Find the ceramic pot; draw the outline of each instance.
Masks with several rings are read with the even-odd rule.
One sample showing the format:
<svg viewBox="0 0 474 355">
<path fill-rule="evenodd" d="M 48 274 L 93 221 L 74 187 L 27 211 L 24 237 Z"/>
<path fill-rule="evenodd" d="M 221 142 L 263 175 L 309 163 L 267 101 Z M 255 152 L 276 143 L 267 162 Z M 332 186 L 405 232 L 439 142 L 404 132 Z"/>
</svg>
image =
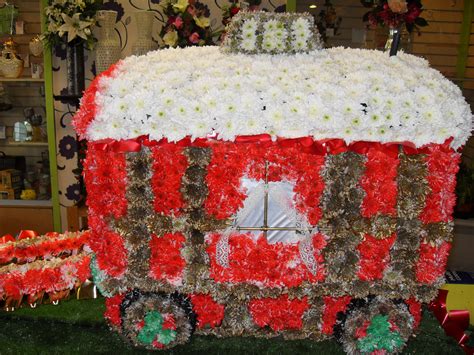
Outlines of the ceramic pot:
<svg viewBox="0 0 474 355">
<path fill-rule="evenodd" d="M 132 54 L 137 55 L 143 55 L 150 51 L 157 49 L 156 43 L 153 41 L 152 34 L 154 14 L 149 11 L 138 11 L 132 14 L 137 27 L 137 38 L 136 42 L 132 45 Z"/>
<path fill-rule="evenodd" d="M 117 15 L 117 11 L 103 10 L 98 11 L 98 20 L 100 27 L 99 41 L 96 47 L 96 73 L 97 75 L 106 70 L 120 59 L 121 53 L 121 48 L 119 39 L 115 32 L 115 26 Z"/>
</svg>

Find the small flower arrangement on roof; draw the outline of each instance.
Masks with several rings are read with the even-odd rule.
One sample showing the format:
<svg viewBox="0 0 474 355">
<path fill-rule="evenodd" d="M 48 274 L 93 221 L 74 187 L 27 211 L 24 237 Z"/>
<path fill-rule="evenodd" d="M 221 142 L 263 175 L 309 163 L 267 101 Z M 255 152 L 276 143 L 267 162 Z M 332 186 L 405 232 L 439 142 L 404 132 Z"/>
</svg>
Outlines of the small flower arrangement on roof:
<svg viewBox="0 0 474 355">
<path fill-rule="evenodd" d="M 97 41 L 92 31 L 97 22 L 96 17 L 97 11 L 101 10 L 102 0 L 80 0 L 76 1 L 70 0 L 51 0 L 45 10 L 47 28 L 41 37 L 47 46 L 52 47 L 64 42 L 69 43 L 74 41 L 86 43 L 87 47 L 91 49 Z"/>
<path fill-rule="evenodd" d="M 363 16 L 363 21 L 368 23 L 372 26 L 387 26 L 391 28 L 399 28 L 405 25 L 408 32 L 415 30 L 419 31 L 419 27 L 424 27 L 428 25 L 428 22 L 420 16 L 423 10 L 423 6 L 421 0 L 361 0 L 361 3 L 366 7 L 372 7 L 372 9 Z"/>
<path fill-rule="evenodd" d="M 210 11 L 207 5 L 201 2 L 194 0 L 165 0 L 162 5 L 164 13 L 168 18 L 167 22 L 163 27 L 160 35 L 166 47 L 177 47 L 213 45 L 213 32 L 210 25 Z"/>
<path fill-rule="evenodd" d="M 314 24 L 314 20 L 310 14 L 294 14 L 288 13 L 282 14 L 278 14 L 260 11 L 255 12 L 245 11 L 240 11 L 226 29 L 227 34 L 223 42 L 223 51 L 233 53 L 260 54 L 271 54 L 288 53 L 309 52 L 313 50 L 321 48 L 321 44 L 319 34 Z"/>
</svg>

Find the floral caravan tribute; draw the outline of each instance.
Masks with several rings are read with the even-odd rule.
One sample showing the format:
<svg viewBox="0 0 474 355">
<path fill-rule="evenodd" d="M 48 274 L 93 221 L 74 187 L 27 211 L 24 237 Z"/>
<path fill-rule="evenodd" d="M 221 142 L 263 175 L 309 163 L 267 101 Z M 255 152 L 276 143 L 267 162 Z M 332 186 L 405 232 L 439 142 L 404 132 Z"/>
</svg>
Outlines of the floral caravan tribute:
<svg viewBox="0 0 474 355">
<path fill-rule="evenodd" d="M 193 334 L 322 339 L 337 337 L 347 353 L 399 353 L 420 323 L 422 303 L 431 302 L 441 284 L 452 240 L 455 176 L 460 158 L 459 150 L 470 135 L 473 116 L 459 89 L 421 58 L 402 53 L 393 57 L 378 51 L 338 48 L 322 50 L 311 16 L 295 14 L 241 13 L 233 18 L 223 47 L 170 48 L 124 59 L 96 78 L 85 93 L 74 123 L 79 135 L 89 140 L 85 168 L 90 224 L 91 271 L 98 288 L 107 299 L 105 316 L 111 327 L 136 346 L 151 349 L 165 349 L 186 343 Z"/>
</svg>

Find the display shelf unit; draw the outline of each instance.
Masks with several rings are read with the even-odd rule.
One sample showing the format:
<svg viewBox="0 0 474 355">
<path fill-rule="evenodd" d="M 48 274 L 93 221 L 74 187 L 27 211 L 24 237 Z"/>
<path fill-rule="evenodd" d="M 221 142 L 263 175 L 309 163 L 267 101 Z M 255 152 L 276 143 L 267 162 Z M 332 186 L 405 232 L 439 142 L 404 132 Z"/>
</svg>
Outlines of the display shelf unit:
<svg viewBox="0 0 474 355">
<path fill-rule="evenodd" d="M 42 147 L 46 148 L 49 147 L 49 143 L 47 142 L 22 142 L 8 141 L 4 141 L 0 143 L 0 148 L 1 146 L 12 147 L 29 147 L 27 148 L 34 147 Z"/>
<path fill-rule="evenodd" d="M 28 77 L 12 78 L 8 78 L 0 77 L 0 82 L 36 82 L 43 83 L 45 79 L 41 78 L 32 78 Z"/>
<path fill-rule="evenodd" d="M 27 207 L 48 208 L 52 208 L 52 201 L 50 200 L 0 200 L 0 207 Z"/>
<path fill-rule="evenodd" d="M 45 48 L 42 57 L 33 57 L 31 62 L 41 63 L 44 69 L 42 78 L 31 78 L 29 69 L 25 68 L 23 75 L 18 78 L 8 78 L 0 77 L 0 82 L 4 87 L 7 93 L 10 91 L 15 98 L 12 102 L 14 107 L 8 111 L 0 112 L 0 124 L 11 127 L 13 122 L 22 121 L 23 117 L 23 107 L 34 107 L 36 113 L 40 113 L 46 122 L 47 142 L 14 142 L 10 136 L 5 140 L 0 140 L 0 151 L 5 151 L 7 155 L 13 156 L 17 155 L 26 156 L 28 167 L 35 163 L 34 159 L 43 156 L 47 156 L 49 161 L 49 171 L 51 190 L 51 200 L 0 200 L 0 235 L 7 233 L 13 234 L 22 229 L 34 229 L 41 234 L 50 231 L 61 231 L 60 208 L 59 204 L 56 149 L 56 141 L 52 82 L 52 57 L 51 50 Z M 38 0 L 34 2 L 18 3 L 20 19 L 23 13 L 29 20 L 34 21 L 24 26 L 29 29 L 26 34 L 12 35 L 13 39 L 19 43 L 19 51 L 20 55 L 28 53 L 28 42 L 34 35 L 38 34 L 45 28 L 44 9 L 48 2 L 47 0 Z"/>
</svg>

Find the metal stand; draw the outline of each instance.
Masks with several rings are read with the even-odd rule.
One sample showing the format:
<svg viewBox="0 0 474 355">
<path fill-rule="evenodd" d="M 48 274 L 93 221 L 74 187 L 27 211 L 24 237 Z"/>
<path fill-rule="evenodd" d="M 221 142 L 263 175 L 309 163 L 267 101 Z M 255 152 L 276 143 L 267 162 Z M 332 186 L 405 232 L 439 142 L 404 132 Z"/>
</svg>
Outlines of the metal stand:
<svg viewBox="0 0 474 355">
<path fill-rule="evenodd" d="M 401 33 L 400 29 L 396 29 L 394 34 L 392 43 L 389 54 L 391 56 L 396 56 L 399 48 L 401 37 Z"/>
<path fill-rule="evenodd" d="M 298 226 L 292 227 L 279 227 L 277 226 L 273 227 L 268 225 L 268 203 L 269 199 L 268 192 L 269 194 L 268 173 L 268 161 L 265 161 L 265 175 L 264 198 L 264 208 L 263 225 L 260 227 L 240 226 L 236 226 L 235 229 L 239 231 L 262 231 L 266 239 L 269 231 L 291 231 L 300 232 L 313 230 L 316 227 L 312 226 L 301 228 L 296 227 Z"/>
</svg>

